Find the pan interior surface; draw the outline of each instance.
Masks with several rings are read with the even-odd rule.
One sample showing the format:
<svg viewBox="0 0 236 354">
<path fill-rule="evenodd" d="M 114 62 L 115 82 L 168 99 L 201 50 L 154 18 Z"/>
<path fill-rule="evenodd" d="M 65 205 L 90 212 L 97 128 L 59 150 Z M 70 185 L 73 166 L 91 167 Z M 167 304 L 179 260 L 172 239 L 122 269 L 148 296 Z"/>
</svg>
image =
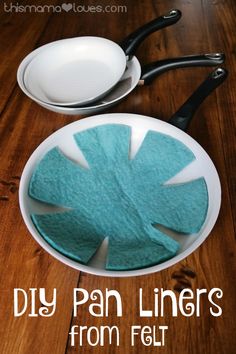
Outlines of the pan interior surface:
<svg viewBox="0 0 236 354">
<path fill-rule="evenodd" d="M 33 95 L 41 101 L 57 105 L 76 105 L 89 103 L 100 97 L 110 90 L 119 80 L 124 72 L 126 64 L 125 54 L 117 44 L 109 40 L 98 37 L 81 37 L 79 38 L 69 39 L 56 42 L 52 45 L 45 48 L 35 56 L 26 68 L 24 75 L 24 82 L 27 89 Z"/>
<path fill-rule="evenodd" d="M 30 232 L 40 245 L 55 257 L 74 268 L 95 274 L 109 276 L 132 276 L 146 274 L 162 270 L 176 263 L 194 251 L 204 240 L 210 232 L 217 218 L 220 206 L 221 196 L 220 182 L 215 168 L 209 157 L 197 142 L 185 133 L 167 123 L 161 121 L 153 118 L 131 114 L 107 114 L 84 119 L 81 121 L 75 122 L 61 129 L 53 134 L 40 145 L 32 155 L 24 169 L 20 186 L 20 201 L 21 211 L 25 222 Z M 132 131 L 130 153 L 131 158 L 135 155 L 141 145 L 146 133 L 151 130 L 163 133 L 179 140 L 187 146 L 195 156 L 196 160 L 175 176 L 168 182 L 173 183 L 187 182 L 200 177 L 204 177 L 207 187 L 209 199 L 209 204 L 206 219 L 201 229 L 197 234 L 187 235 L 172 233 L 171 237 L 177 240 L 180 244 L 180 249 L 177 255 L 171 259 L 160 264 L 146 268 L 128 271 L 109 271 L 104 268 L 108 242 L 106 238 L 98 251 L 88 265 L 83 265 L 68 258 L 56 251 L 45 242 L 34 226 L 30 217 L 31 213 L 44 213 L 48 211 L 48 207 L 29 198 L 28 193 L 28 188 L 31 175 L 37 163 L 47 151 L 56 146 L 59 146 L 63 153 L 82 165 L 87 166 L 82 154 L 78 156 L 78 151 L 71 135 L 98 125 L 112 124 L 125 124 L 131 127 Z"/>
</svg>

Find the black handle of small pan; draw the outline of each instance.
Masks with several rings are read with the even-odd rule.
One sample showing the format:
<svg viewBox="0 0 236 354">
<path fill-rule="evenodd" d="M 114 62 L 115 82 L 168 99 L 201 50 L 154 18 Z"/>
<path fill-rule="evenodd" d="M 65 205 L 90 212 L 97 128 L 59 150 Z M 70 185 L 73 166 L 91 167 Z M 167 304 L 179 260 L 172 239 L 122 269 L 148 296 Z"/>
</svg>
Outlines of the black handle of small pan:
<svg viewBox="0 0 236 354">
<path fill-rule="evenodd" d="M 126 38 L 120 43 L 121 48 L 122 48 L 127 56 L 132 57 L 143 40 L 150 34 L 158 30 L 171 25 L 177 22 L 181 17 L 181 13 L 178 9 L 173 9 L 166 14 L 155 19 L 134 31 Z"/>
<path fill-rule="evenodd" d="M 222 53 L 210 53 L 212 54 L 192 55 L 186 56 L 166 59 L 157 61 L 146 65 L 142 67 L 142 71 L 140 81 L 144 84 L 150 84 L 156 78 L 163 73 L 169 70 L 180 68 L 188 67 L 205 66 L 215 66 L 219 65 L 223 63 L 225 59 L 225 55 Z"/>
<path fill-rule="evenodd" d="M 186 101 L 171 118 L 168 122 L 173 125 L 184 131 L 186 131 L 196 111 L 204 100 L 212 92 L 225 80 L 228 74 L 227 70 L 223 68 L 217 68 L 210 74 Z"/>
</svg>

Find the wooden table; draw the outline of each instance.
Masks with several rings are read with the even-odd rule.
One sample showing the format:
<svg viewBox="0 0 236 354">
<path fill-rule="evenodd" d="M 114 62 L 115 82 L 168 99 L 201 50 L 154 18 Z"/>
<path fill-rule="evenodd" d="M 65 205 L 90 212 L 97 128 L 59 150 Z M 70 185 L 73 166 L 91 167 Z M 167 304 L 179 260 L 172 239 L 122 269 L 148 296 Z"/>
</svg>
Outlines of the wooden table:
<svg viewBox="0 0 236 354">
<path fill-rule="evenodd" d="M 56 12 L 51 11 L 16 13 L 8 1 L 1 5 L 0 22 L 0 43 L 1 49 L 0 72 L 0 146 L 1 150 L 0 189 L 0 235 L 1 239 L 0 304 L 1 333 L 0 352 L 4 354 L 73 353 L 152 353 L 156 352 L 180 354 L 234 354 L 236 345 L 235 297 L 235 247 L 234 232 L 236 211 L 235 168 L 236 65 L 236 3 L 232 0 L 212 0 L 196 1 L 192 0 L 142 1 L 133 0 L 124 2 L 113 1 L 112 4 L 128 6 L 126 12 L 107 13 L 101 12 L 94 13 Z M 122 279 L 100 277 L 78 272 L 64 265 L 45 252 L 30 236 L 20 214 L 17 189 L 24 165 L 35 148 L 54 131 L 82 117 L 65 116 L 50 112 L 40 107 L 25 96 L 16 84 L 16 70 L 23 57 L 37 47 L 51 41 L 81 35 L 94 35 L 107 37 L 119 42 L 125 34 L 146 22 L 172 8 L 178 8 L 184 13 L 179 23 L 152 35 L 139 49 L 138 56 L 142 63 L 172 56 L 223 51 L 227 57 L 226 66 L 230 73 L 227 81 L 205 101 L 191 125 L 188 133 L 199 142 L 212 158 L 218 170 L 222 185 L 222 206 L 218 220 L 208 239 L 192 254 L 174 267 L 152 275 Z M 148 87 L 140 87 L 110 112 L 131 112 L 153 116 L 159 115 L 166 120 L 203 79 L 210 70 L 206 68 L 176 70 L 165 74 Z M 145 306 L 153 306 L 154 288 L 174 289 L 177 280 L 173 278 L 173 272 L 180 270 L 184 266 L 189 266 L 196 274 L 196 278 L 189 278 L 193 290 L 205 288 L 209 290 L 217 286 L 223 290 L 223 298 L 217 300 L 223 311 L 222 316 L 216 318 L 209 313 L 209 303 L 205 295 L 201 304 L 201 316 L 184 317 L 180 315 L 176 318 L 172 318 L 170 304 L 166 306 L 164 318 L 140 318 L 138 311 L 138 290 L 143 287 Z M 123 316 L 116 318 L 115 303 L 111 304 L 109 315 L 106 319 L 89 315 L 87 303 L 79 308 L 78 318 L 72 318 L 73 289 L 78 287 L 88 290 L 99 289 L 104 292 L 106 288 L 118 290 L 123 300 Z M 23 288 L 29 293 L 30 288 L 45 288 L 49 300 L 53 289 L 57 288 L 57 308 L 53 317 L 29 317 L 27 312 L 20 317 L 14 317 L 13 312 L 13 288 Z M 76 324 L 89 326 L 116 325 L 120 328 L 120 346 L 93 347 L 88 344 L 71 346 L 69 333 L 71 326 Z M 168 325 L 165 347 L 145 346 L 137 339 L 135 347 L 131 347 L 129 329 L 130 325 Z M 24 1 L 22 5 L 44 5 L 39 1 Z M 61 5 L 59 1 L 51 0 L 50 5 Z M 92 5 L 94 1 L 85 1 L 85 6 Z M 36 310 L 41 305 L 36 298 Z M 105 5 L 106 1 L 101 0 L 98 4 Z"/>
</svg>

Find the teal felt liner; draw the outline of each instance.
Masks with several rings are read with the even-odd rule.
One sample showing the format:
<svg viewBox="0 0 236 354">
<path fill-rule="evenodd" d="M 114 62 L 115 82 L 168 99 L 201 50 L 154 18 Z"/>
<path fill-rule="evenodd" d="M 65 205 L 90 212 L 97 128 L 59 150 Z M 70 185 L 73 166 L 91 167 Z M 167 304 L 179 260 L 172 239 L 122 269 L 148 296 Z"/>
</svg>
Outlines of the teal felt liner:
<svg viewBox="0 0 236 354">
<path fill-rule="evenodd" d="M 175 231 L 190 234 L 199 231 L 205 220 L 208 207 L 208 196 L 206 183 L 203 177 L 190 182 L 174 185 L 164 184 L 195 159 L 193 153 L 181 142 L 167 135 L 152 131 L 148 132 L 134 159 L 130 160 L 129 155 L 131 128 L 125 125 L 113 124 L 106 124 L 77 133 L 74 137 L 77 144 L 83 153 L 90 168 L 84 168 L 67 158 L 57 147 L 52 149 L 44 156 L 35 169 L 30 182 L 29 195 L 33 198 L 53 205 L 65 207 L 72 209 L 65 212 L 42 215 L 32 215 L 32 220 L 40 233 L 50 245 L 63 254 L 82 263 L 87 263 L 97 250 L 105 237 L 109 237 L 109 242 L 106 268 L 111 270 L 124 270 L 141 268 L 160 263 L 174 256 L 180 247 L 177 242 L 162 232 L 156 229 L 153 225 L 160 224 Z"/>
</svg>

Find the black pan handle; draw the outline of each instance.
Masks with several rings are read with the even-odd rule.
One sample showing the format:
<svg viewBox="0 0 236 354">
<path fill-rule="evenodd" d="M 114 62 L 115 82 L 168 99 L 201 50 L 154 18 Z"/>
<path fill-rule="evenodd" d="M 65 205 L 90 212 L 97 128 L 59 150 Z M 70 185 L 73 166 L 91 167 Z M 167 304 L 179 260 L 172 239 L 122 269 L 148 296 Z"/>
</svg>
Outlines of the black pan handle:
<svg viewBox="0 0 236 354">
<path fill-rule="evenodd" d="M 132 57 L 143 40 L 150 34 L 158 30 L 171 25 L 177 22 L 181 17 L 181 13 L 178 9 L 174 9 L 170 11 L 165 15 L 161 16 L 144 25 L 133 32 L 121 42 L 120 46 L 121 46 L 127 56 Z"/>
<path fill-rule="evenodd" d="M 142 67 L 142 72 L 140 80 L 141 80 L 142 84 L 150 84 L 157 77 L 166 71 L 178 68 L 190 67 L 201 66 L 215 66 L 223 63 L 225 59 L 225 55 L 222 53 L 210 53 L 212 54 L 194 55 L 186 56 L 161 60 L 148 64 Z"/>
<path fill-rule="evenodd" d="M 168 122 L 173 125 L 186 132 L 188 126 L 192 119 L 196 111 L 200 105 L 208 95 L 216 89 L 226 78 L 228 74 L 227 70 L 223 68 L 217 68 L 210 74 L 194 92 L 187 100 L 170 119 Z"/>
</svg>

